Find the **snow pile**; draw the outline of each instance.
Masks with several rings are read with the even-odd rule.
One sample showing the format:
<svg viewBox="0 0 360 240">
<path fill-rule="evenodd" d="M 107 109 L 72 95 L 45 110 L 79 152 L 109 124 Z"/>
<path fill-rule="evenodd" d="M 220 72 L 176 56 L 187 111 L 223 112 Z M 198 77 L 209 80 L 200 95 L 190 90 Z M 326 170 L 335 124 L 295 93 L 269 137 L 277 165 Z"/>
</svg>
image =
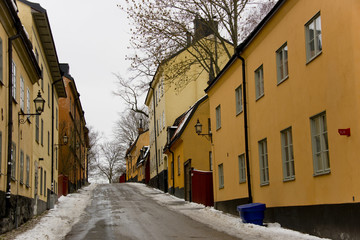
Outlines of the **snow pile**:
<svg viewBox="0 0 360 240">
<path fill-rule="evenodd" d="M 16 239 L 20 240 L 40 240 L 49 239 L 47 240 L 63 239 L 70 230 L 71 230 L 72 226 L 78 222 L 82 213 L 83 213 L 85 209 L 91 202 L 91 197 L 92 191 L 96 186 L 96 184 L 92 184 L 82 189 L 78 193 L 68 194 L 65 198 L 65 196 L 60 197 L 57 204 L 55 205 L 54 209 L 51 209 L 46 215 L 42 217 L 40 221 L 33 229 L 29 230 L 18 236 Z"/>
<path fill-rule="evenodd" d="M 311 240 L 322 239 L 317 237 L 291 230 L 281 228 L 280 224 L 276 223 L 268 224 L 268 227 L 264 227 L 256 225 L 242 223 L 241 218 L 233 215 L 227 214 L 217 210 L 212 207 L 206 207 L 203 205 L 195 203 L 190 203 L 167 193 L 166 194 L 159 190 L 150 188 L 142 184 L 132 183 L 132 185 L 136 187 L 145 195 L 158 202 L 157 203 L 170 209 L 181 213 L 193 219 L 209 226 L 212 228 L 222 232 L 225 232 L 230 235 L 237 237 L 241 236 L 242 239 L 253 240 L 263 239 L 280 240 Z M 155 192 L 164 194 L 152 194 Z"/>
</svg>

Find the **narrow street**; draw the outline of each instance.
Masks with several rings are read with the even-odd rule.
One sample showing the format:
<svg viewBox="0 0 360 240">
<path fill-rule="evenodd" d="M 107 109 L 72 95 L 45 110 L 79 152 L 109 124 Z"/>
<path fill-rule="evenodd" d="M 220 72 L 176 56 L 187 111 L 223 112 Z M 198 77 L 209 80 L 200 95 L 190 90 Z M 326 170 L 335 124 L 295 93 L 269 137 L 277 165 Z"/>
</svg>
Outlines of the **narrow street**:
<svg viewBox="0 0 360 240">
<path fill-rule="evenodd" d="M 166 207 L 160 205 L 145 194 L 162 194 L 154 192 L 142 194 L 138 189 L 128 184 L 107 184 L 105 185 L 99 185 L 93 190 L 92 204 L 87 208 L 85 213 L 77 224 L 73 226 L 71 231 L 67 234 L 65 239 L 71 240 L 90 239 L 173 239 L 239 239 L 222 232 L 219 232 L 180 213 L 170 210 Z M 186 203 L 183 201 L 175 201 L 171 204 L 180 205 Z"/>
</svg>

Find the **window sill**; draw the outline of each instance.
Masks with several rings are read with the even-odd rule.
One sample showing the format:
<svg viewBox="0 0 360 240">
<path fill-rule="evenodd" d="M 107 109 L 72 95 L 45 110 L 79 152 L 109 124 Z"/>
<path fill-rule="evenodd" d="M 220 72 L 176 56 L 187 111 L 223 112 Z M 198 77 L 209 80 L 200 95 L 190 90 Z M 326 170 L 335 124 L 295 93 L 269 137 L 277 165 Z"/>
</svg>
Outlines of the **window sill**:
<svg viewBox="0 0 360 240">
<path fill-rule="evenodd" d="M 264 182 L 266 183 L 261 183 L 260 186 L 261 187 L 269 186 L 270 185 L 269 182 Z"/>
<path fill-rule="evenodd" d="M 313 61 L 315 59 L 322 54 L 322 51 L 319 52 L 314 55 L 314 56 L 309 59 L 307 59 L 306 65 L 307 65 Z"/>
<path fill-rule="evenodd" d="M 243 109 L 240 109 L 242 110 L 236 113 L 236 117 L 240 115 L 243 111 Z"/>
<path fill-rule="evenodd" d="M 11 181 L 16 182 L 16 181 L 15 177 L 11 177 Z"/>
<path fill-rule="evenodd" d="M 26 184 L 26 188 L 30 188 L 29 184 Z"/>
<path fill-rule="evenodd" d="M 219 188 L 220 190 L 225 188 L 223 187 L 225 186 L 220 186 Z"/>
<path fill-rule="evenodd" d="M 239 184 L 243 184 L 246 183 L 246 180 L 242 180 L 244 181 L 239 181 Z"/>
<path fill-rule="evenodd" d="M 286 81 L 289 77 L 289 75 L 286 76 L 286 77 L 279 81 L 278 80 L 277 86 L 278 86 L 282 83 Z"/>
<path fill-rule="evenodd" d="M 295 181 L 295 175 L 294 177 L 283 179 L 284 184 L 286 182 L 290 182 Z"/>
<path fill-rule="evenodd" d="M 4 84 L 2 80 L 0 80 L 0 86 L 4 86 Z"/>
<path fill-rule="evenodd" d="M 260 100 L 260 99 L 264 97 L 264 94 L 261 95 L 256 98 L 256 102 Z"/>
<path fill-rule="evenodd" d="M 328 170 L 323 170 L 325 171 L 319 173 L 315 173 L 314 172 L 313 177 L 324 176 L 322 175 L 327 175 L 331 174 L 331 170 L 329 168 Z"/>
<path fill-rule="evenodd" d="M 221 125 L 220 127 L 215 130 L 218 131 L 221 129 Z"/>
</svg>

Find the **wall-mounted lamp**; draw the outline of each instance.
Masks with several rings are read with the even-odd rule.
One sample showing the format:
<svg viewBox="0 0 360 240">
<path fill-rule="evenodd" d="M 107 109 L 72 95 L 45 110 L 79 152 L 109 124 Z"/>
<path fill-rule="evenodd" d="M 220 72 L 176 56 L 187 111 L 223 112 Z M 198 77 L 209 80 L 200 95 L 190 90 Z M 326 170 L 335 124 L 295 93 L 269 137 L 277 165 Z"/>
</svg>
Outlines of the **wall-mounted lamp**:
<svg viewBox="0 0 360 240">
<path fill-rule="evenodd" d="M 195 126 L 194 125 L 196 133 L 199 135 L 207 137 L 207 136 L 211 139 L 209 139 L 212 143 L 212 134 L 210 130 L 209 133 L 205 134 L 202 134 L 202 125 L 199 121 L 199 119 L 197 119 L 197 122 Z"/>
<path fill-rule="evenodd" d="M 39 90 L 37 97 L 33 100 L 35 105 L 36 113 L 25 113 L 19 112 L 18 116 L 29 116 L 27 117 L 38 115 L 42 115 L 40 114 L 44 111 L 44 107 L 45 101 L 42 97 L 40 92 Z M 26 121 L 26 119 L 19 119 L 19 123 L 22 124 L 24 124 Z"/>
<path fill-rule="evenodd" d="M 67 145 L 68 141 L 68 135 L 67 137 L 66 132 L 63 137 L 63 143 L 55 144 L 53 145 L 57 147 L 58 146 L 60 146 Z"/>
</svg>

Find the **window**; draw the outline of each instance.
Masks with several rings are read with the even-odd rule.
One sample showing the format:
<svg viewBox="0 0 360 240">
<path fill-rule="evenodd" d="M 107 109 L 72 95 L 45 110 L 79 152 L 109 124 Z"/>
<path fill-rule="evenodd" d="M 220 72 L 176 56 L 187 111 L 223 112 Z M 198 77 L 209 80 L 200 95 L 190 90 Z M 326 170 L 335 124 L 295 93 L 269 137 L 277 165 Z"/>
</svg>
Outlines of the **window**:
<svg viewBox="0 0 360 240">
<path fill-rule="evenodd" d="M 320 54 L 322 50 L 322 43 L 321 22 L 321 17 L 319 12 L 318 14 L 313 17 L 305 26 L 306 47 L 306 52 L 307 62 L 311 61 L 314 58 Z"/>
<path fill-rule="evenodd" d="M 13 141 L 12 145 L 11 154 L 11 166 L 12 164 L 11 171 L 11 177 L 14 181 L 16 177 L 16 145 Z"/>
<path fill-rule="evenodd" d="M 172 161 L 171 164 L 171 180 L 175 179 L 174 178 L 174 173 L 173 175 L 174 171 L 174 161 Z"/>
<path fill-rule="evenodd" d="M 246 171 L 245 158 L 245 154 L 242 154 L 238 156 L 239 172 L 239 183 L 243 183 L 246 182 Z"/>
<path fill-rule="evenodd" d="M 20 76 L 20 108 L 22 112 L 24 112 L 25 96 L 25 88 L 24 84 L 25 86 L 24 80 L 22 76 Z"/>
<path fill-rule="evenodd" d="M 219 104 L 216 108 L 216 128 L 217 130 L 221 128 L 221 107 Z"/>
<path fill-rule="evenodd" d="M 242 112 L 243 108 L 242 103 L 242 86 L 240 85 L 239 87 L 235 89 L 235 95 L 236 111 L 236 115 L 237 115 Z"/>
<path fill-rule="evenodd" d="M 330 172 L 329 152 L 328 141 L 327 130 L 326 113 L 323 113 L 311 118 L 311 127 L 312 143 L 313 155 L 314 175 L 326 174 Z"/>
<path fill-rule="evenodd" d="M 56 164 L 55 165 L 57 171 L 58 169 L 58 148 L 55 148 L 55 156 Z"/>
<path fill-rule="evenodd" d="M 178 156 L 178 175 L 179 177 L 181 173 L 180 162 L 180 156 Z"/>
<path fill-rule="evenodd" d="M 29 186 L 30 172 L 30 158 L 27 154 L 26 159 L 26 186 Z"/>
<path fill-rule="evenodd" d="M 165 79 L 161 78 L 161 96 L 165 95 L 164 94 L 164 80 Z"/>
<path fill-rule="evenodd" d="M 47 145 L 48 155 L 50 155 L 50 133 L 48 130 L 47 139 Z"/>
<path fill-rule="evenodd" d="M 16 66 L 14 61 L 12 61 L 12 88 L 13 92 L 12 90 L 13 99 L 16 100 Z"/>
<path fill-rule="evenodd" d="M 293 151 L 292 134 L 292 130 L 293 129 L 289 128 L 282 131 L 281 132 L 281 137 L 282 153 L 283 171 L 283 175 L 284 181 L 290 180 L 294 180 L 295 178 L 294 157 Z"/>
<path fill-rule="evenodd" d="M 24 153 L 21 149 L 20 154 L 20 183 L 23 184 L 24 182 Z"/>
<path fill-rule="evenodd" d="M 47 178 L 46 174 L 47 176 L 45 169 L 44 172 L 44 196 L 46 196 L 46 193 L 47 187 L 46 185 L 47 181 L 46 182 Z"/>
<path fill-rule="evenodd" d="M 48 107 L 50 107 L 50 98 L 51 94 L 50 89 L 50 84 L 48 84 Z"/>
<path fill-rule="evenodd" d="M 210 134 L 212 132 L 211 129 L 211 120 L 212 119 L 208 118 L 208 133 Z"/>
<path fill-rule="evenodd" d="M 165 124 L 166 126 L 165 119 L 165 112 L 163 111 L 162 115 L 163 127 L 165 130 Z"/>
<path fill-rule="evenodd" d="M 2 155 L 3 151 L 2 146 L 2 133 L 0 130 L 0 174 L 1 172 L 2 168 L 1 170 L 2 162 Z"/>
<path fill-rule="evenodd" d="M 42 194 L 43 188 L 42 190 L 43 182 L 43 169 L 41 166 L 40 171 L 40 195 L 42 195 Z"/>
<path fill-rule="evenodd" d="M 35 139 L 38 144 L 39 142 L 39 115 L 36 115 L 35 118 Z"/>
<path fill-rule="evenodd" d="M 157 88 L 155 91 L 155 94 L 156 106 L 158 106 L 158 99 Z"/>
<path fill-rule="evenodd" d="M 27 101 L 26 99 L 27 103 L 27 114 L 30 114 L 30 91 L 28 87 L 27 89 L 27 97 L 26 95 Z"/>
<path fill-rule="evenodd" d="M 44 79 L 43 81 L 44 73 L 43 75 L 44 71 L 42 63 L 41 66 L 41 88 L 43 91 Z"/>
<path fill-rule="evenodd" d="M 218 165 L 218 170 L 219 182 L 219 186 L 220 190 L 222 188 L 224 188 L 224 177 L 223 168 L 223 164 L 219 164 L 221 165 Z"/>
<path fill-rule="evenodd" d="M 277 72 L 277 82 L 278 84 L 284 81 L 288 76 L 288 50 L 287 43 L 285 43 L 281 48 L 276 51 Z"/>
<path fill-rule="evenodd" d="M 39 56 L 38 51 L 35 47 L 35 57 L 38 64 L 39 62 Z"/>
<path fill-rule="evenodd" d="M 44 125 L 43 119 L 41 119 L 41 139 L 40 137 L 41 141 L 41 145 L 43 146 L 43 139 Z"/>
<path fill-rule="evenodd" d="M 213 162 L 212 155 L 212 151 L 209 151 L 209 167 L 210 171 L 213 171 Z"/>
<path fill-rule="evenodd" d="M 269 174 L 268 163 L 267 144 L 267 140 L 265 139 L 258 142 L 259 150 L 260 169 L 260 184 L 263 185 L 268 185 L 269 183 Z"/>
<path fill-rule="evenodd" d="M 256 101 L 264 95 L 264 87 L 263 70 L 263 66 L 261 65 L 255 72 L 255 87 Z"/>
<path fill-rule="evenodd" d="M 4 80 L 3 79 L 3 45 L 1 37 L 0 40 L 0 84 L 3 84 Z"/>
</svg>

